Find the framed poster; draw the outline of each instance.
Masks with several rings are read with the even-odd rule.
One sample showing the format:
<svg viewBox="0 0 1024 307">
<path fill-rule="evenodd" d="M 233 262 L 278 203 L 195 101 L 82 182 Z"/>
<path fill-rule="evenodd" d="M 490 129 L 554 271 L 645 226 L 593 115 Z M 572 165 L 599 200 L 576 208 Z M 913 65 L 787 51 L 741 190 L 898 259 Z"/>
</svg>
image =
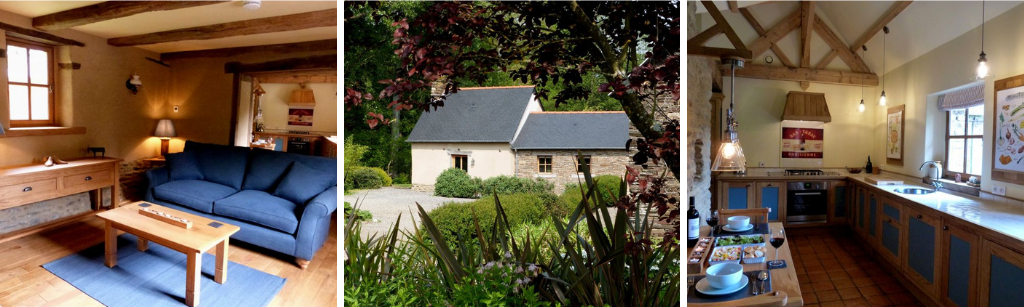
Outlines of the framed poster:
<svg viewBox="0 0 1024 307">
<path fill-rule="evenodd" d="M 903 165 L 904 138 L 905 118 L 905 105 L 888 108 L 886 119 L 886 163 L 892 165 Z"/>
<path fill-rule="evenodd" d="M 288 125 L 295 126 L 313 126 L 313 109 L 290 108 L 288 115 Z"/>
<path fill-rule="evenodd" d="M 784 120 L 781 125 L 782 129 L 781 143 L 780 147 L 781 151 L 781 167 L 822 167 L 824 148 L 824 122 L 815 122 Z"/>
<path fill-rule="evenodd" d="M 994 81 L 995 98 L 993 127 L 994 135 L 991 176 L 992 180 L 1018 184 L 1024 184 L 1024 128 L 1022 122 L 1024 118 L 1024 75 Z"/>
</svg>

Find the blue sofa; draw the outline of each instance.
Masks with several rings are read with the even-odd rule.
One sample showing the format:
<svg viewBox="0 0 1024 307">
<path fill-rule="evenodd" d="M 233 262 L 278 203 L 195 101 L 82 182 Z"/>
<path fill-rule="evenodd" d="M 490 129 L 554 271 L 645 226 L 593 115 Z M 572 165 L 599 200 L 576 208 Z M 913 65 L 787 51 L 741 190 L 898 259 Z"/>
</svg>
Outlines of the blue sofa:
<svg viewBox="0 0 1024 307">
<path fill-rule="evenodd" d="M 146 201 L 231 224 L 242 228 L 232 238 L 295 257 L 299 266 L 304 268 L 327 239 L 332 214 L 337 208 L 337 159 L 301 155 L 257 149 L 209 144 L 187 141 L 183 153 L 167 155 L 167 166 L 145 172 L 148 183 L 145 195 Z"/>
</svg>

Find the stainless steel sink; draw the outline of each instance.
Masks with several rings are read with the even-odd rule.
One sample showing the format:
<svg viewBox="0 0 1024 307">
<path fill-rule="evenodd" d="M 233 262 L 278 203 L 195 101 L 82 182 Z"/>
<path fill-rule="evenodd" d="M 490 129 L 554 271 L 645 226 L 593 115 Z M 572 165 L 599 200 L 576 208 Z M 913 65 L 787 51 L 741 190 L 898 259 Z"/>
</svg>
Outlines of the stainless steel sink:
<svg viewBox="0 0 1024 307">
<path fill-rule="evenodd" d="M 901 188 L 899 189 L 895 189 L 894 191 L 899 193 L 908 194 L 915 194 L 920 195 L 933 193 L 935 192 L 934 190 L 917 188 Z"/>
</svg>

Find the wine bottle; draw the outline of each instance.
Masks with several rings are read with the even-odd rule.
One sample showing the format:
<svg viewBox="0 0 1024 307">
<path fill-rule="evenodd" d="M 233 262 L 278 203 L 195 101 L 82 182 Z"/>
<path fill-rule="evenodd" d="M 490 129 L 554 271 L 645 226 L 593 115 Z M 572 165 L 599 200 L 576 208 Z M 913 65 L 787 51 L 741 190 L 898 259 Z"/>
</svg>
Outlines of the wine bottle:
<svg viewBox="0 0 1024 307">
<path fill-rule="evenodd" d="M 698 212 L 695 207 L 695 197 L 689 197 L 689 209 L 687 212 L 688 226 L 688 230 L 687 243 L 689 247 L 695 246 L 697 242 L 699 237 L 700 217 Z"/>
<path fill-rule="evenodd" d="M 869 155 L 867 163 L 865 167 L 866 171 L 866 173 L 871 173 L 873 172 L 872 168 L 872 164 Z"/>
</svg>

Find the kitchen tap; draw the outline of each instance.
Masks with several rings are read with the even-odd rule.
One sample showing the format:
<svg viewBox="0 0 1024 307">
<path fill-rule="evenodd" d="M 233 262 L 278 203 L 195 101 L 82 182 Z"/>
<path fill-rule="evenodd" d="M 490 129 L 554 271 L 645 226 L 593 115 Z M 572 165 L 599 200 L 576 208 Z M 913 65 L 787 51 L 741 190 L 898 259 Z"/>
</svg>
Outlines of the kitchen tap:
<svg viewBox="0 0 1024 307">
<path fill-rule="evenodd" d="M 937 192 L 943 187 L 943 184 L 937 180 L 933 180 L 930 184 L 934 187 L 934 191 Z"/>
<path fill-rule="evenodd" d="M 934 165 L 936 169 L 935 176 L 931 178 L 934 182 L 940 179 L 943 171 L 941 161 L 936 160 L 934 161 L 927 161 L 923 163 L 919 169 L 919 170 L 923 170 L 925 166 L 929 165 L 930 164 Z"/>
</svg>

